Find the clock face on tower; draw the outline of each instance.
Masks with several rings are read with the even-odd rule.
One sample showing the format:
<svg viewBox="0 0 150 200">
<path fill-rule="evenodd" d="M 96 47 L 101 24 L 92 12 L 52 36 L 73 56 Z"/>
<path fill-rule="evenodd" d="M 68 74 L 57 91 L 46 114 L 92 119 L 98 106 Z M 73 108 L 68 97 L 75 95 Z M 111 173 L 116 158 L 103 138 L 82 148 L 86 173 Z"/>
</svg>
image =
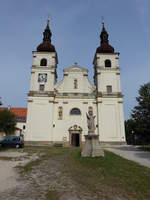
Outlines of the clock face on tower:
<svg viewBox="0 0 150 200">
<path fill-rule="evenodd" d="M 41 82 L 39 83 L 43 82 L 47 82 L 47 74 L 45 73 L 39 73 L 38 76 L 38 82 Z"/>
</svg>

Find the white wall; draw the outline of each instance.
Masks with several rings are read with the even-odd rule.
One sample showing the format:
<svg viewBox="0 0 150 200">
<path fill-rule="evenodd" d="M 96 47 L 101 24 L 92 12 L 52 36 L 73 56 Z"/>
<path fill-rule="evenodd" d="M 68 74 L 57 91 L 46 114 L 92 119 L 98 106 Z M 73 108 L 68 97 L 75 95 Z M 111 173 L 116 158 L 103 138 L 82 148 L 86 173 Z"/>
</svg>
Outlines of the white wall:
<svg viewBox="0 0 150 200">
<path fill-rule="evenodd" d="M 106 99 L 102 98 L 101 101 L 101 103 L 98 103 L 99 123 L 98 121 L 99 127 L 99 129 L 100 141 L 105 142 L 125 142 L 124 121 L 123 112 L 122 108 L 122 104 L 120 100 L 118 103 L 118 99 L 110 98 L 108 99 L 107 97 Z"/>
<path fill-rule="evenodd" d="M 123 105 L 123 101 L 122 97 L 118 96 L 117 93 L 121 93 L 120 78 L 120 69 L 118 61 L 119 61 L 119 55 L 120 54 L 117 53 L 113 54 L 96 54 L 96 55 L 94 63 L 97 70 L 98 90 L 98 92 L 101 92 L 103 96 L 97 98 L 98 104 L 97 103 L 98 121 L 99 127 L 98 129 L 100 137 L 100 141 L 103 142 L 125 142 L 125 135 L 124 122 Z M 107 94 L 106 88 L 107 84 L 112 86 L 112 92 L 113 96 L 110 96 L 110 94 Z M 111 61 L 111 68 L 105 68 L 105 60 L 108 59 Z"/>
<path fill-rule="evenodd" d="M 56 58 L 56 53 L 34 52 L 33 53 L 33 63 L 31 71 L 30 92 L 31 91 L 39 91 L 39 86 L 40 84 L 44 84 L 45 86 L 45 91 L 52 91 L 54 90 L 55 78 L 55 74 L 54 76 L 56 65 L 57 65 Z M 38 80 L 38 74 L 40 73 L 46 73 L 47 75 L 47 82 L 43 83 L 39 83 Z M 43 58 L 47 59 L 47 66 L 40 66 L 40 62 Z"/>
<path fill-rule="evenodd" d="M 60 99 L 60 100 L 56 98 L 56 101 L 60 102 L 58 104 L 54 104 L 54 121 L 55 127 L 53 127 L 53 141 L 62 141 L 63 137 L 67 137 L 67 141 L 69 141 L 69 131 L 68 131 L 71 126 L 77 125 L 81 127 L 83 129 L 82 134 L 82 141 L 84 141 L 84 135 L 86 135 L 88 134 L 87 121 L 86 114 L 88 111 L 88 107 L 91 106 L 93 107 L 93 113 L 95 116 L 97 111 L 96 106 L 96 104 L 92 102 L 95 102 L 94 99 L 64 99 L 66 100 Z M 76 108 L 80 109 L 81 113 L 81 115 L 70 115 L 70 112 L 72 108 Z M 59 120 L 58 117 L 58 107 L 61 106 L 63 107 L 63 116 L 62 120 Z M 95 119 L 95 125 L 97 121 L 97 116 Z M 64 104 L 63 102 L 68 102 L 68 104 Z M 88 102 L 88 104 L 84 104 L 83 102 Z M 97 134 L 97 127 L 95 133 Z"/>
<path fill-rule="evenodd" d="M 25 140 L 28 141 L 51 141 L 52 127 L 53 118 L 52 120 L 53 107 L 53 104 L 49 102 L 50 98 L 46 97 L 32 97 L 33 102 L 28 102 L 27 122 L 27 124 L 25 136 Z M 30 99 L 31 101 L 31 98 Z"/>
<path fill-rule="evenodd" d="M 55 89 L 60 93 L 92 93 L 95 89 L 95 87 L 89 82 L 88 77 L 88 70 L 80 67 L 73 66 L 73 67 L 68 68 L 64 70 L 64 74 L 68 76 L 64 76 L 63 80 L 55 86 Z M 77 81 L 77 85 L 78 85 L 77 89 L 74 89 L 74 82 L 75 78 Z"/>
</svg>

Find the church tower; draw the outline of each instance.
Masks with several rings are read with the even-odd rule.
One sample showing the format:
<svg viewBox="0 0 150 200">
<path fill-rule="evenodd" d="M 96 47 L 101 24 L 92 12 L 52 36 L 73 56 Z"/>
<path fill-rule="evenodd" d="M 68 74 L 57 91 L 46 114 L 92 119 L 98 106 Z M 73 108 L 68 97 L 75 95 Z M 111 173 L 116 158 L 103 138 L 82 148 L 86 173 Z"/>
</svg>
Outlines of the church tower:
<svg viewBox="0 0 150 200">
<path fill-rule="evenodd" d="M 98 131 L 100 142 L 105 143 L 125 143 L 124 117 L 123 110 L 123 96 L 121 91 L 120 82 L 120 76 L 119 57 L 119 53 L 115 52 L 113 47 L 109 44 L 108 35 L 108 34 L 105 28 L 104 22 L 103 20 L 102 26 L 102 30 L 100 36 L 100 45 L 97 49 L 95 55 L 93 63 L 94 65 L 94 81 L 96 88 L 97 110 L 97 117 Z"/>
<path fill-rule="evenodd" d="M 57 57 L 57 53 L 54 46 L 51 43 L 51 38 L 52 34 L 49 25 L 49 20 L 48 18 L 46 27 L 43 33 L 43 42 L 38 46 L 36 51 L 33 51 L 33 63 L 31 69 L 31 74 L 30 89 L 28 95 L 28 101 L 27 124 L 25 137 L 25 141 L 52 141 L 52 136 L 53 116 L 53 110 L 54 90 L 54 86 L 56 82 L 57 76 L 57 70 L 56 72 L 58 62 Z"/>
</svg>

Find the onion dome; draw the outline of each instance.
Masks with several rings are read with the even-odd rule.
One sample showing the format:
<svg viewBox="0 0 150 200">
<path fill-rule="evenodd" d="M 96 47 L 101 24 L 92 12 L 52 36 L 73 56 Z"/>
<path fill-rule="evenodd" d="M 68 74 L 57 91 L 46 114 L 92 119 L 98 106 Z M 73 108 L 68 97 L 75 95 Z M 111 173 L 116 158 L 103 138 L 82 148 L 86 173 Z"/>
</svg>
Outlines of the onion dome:
<svg viewBox="0 0 150 200">
<path fill-rule="evenodd" d="M 56 47 L 51 44 L 51 38 L 52 34 L 50 29 L 49 26 L 49 19 L 48 17 L 47 24 L 47 25 L 43 33 L 43 42 L 37 47 L 37 51 L 40 52 L 56 52 L 55 48 Z"/>
<path fill-rule="evenodd" d="M 102 30 L 100 36 L 101 42 L 99 47 L 97 48 L 96 53 L 114 53 L 114 48 L 110 45 L 109 44 L 108 36 L 109 36 L 105 28 L 104 24 L 104 20 L 103 19 L 102 26 Z"/>
</svg>

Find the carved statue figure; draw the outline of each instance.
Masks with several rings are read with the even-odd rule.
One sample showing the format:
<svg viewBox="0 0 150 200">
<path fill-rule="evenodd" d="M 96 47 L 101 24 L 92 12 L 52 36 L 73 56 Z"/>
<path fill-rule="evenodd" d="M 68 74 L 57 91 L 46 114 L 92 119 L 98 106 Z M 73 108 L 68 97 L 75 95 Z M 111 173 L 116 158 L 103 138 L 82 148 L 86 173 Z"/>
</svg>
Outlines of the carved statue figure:
<svg viewBox="0 0 150 200">
<path fill-rule="evenodd" d="M 87 112 L 86 114 L 87 118 L 88 132 L 89 133 L 93 134 L 92 133 L 94 134 L 95 133 L 95 129 L 96 129 L 94 121 L 95 117 L 94 115 L 93 117 L 93 112 L 89 110 L 87 115 Z"/>
</svg>

